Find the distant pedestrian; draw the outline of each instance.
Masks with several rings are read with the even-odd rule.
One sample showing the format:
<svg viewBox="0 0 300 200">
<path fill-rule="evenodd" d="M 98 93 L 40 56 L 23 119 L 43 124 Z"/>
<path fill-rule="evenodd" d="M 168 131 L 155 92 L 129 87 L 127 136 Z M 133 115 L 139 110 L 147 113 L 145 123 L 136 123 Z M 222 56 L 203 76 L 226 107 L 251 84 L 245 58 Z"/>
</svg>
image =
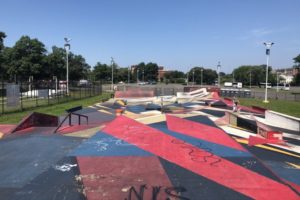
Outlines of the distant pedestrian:
<svg viewBox="0 0 300 200">
<path fill-rule="evenodd" d="M 236 97 L 237 96 L 234 96 L 233 101 L 233 112 L 237 112 L 238 111 L 238 107 L 239 101 Z"/>
</svg>

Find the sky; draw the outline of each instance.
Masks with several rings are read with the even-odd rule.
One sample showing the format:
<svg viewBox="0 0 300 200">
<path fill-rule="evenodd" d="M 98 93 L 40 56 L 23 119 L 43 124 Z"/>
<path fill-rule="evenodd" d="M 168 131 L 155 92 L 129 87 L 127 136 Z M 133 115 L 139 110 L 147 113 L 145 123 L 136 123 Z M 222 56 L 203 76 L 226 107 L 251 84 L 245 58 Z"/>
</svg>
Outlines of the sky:
<svg viewBox="0 0 300 200">
<path fill-rule="evenodd" d="M 262 42 L 275 42 L 271 49 L 270 64 L 273 68 L 285 68 L 293 66 L 293 58 L 300 54 L 300 0 L 42 0 L 0 0 L 0 31 L 6 32 L 5 45 L 11 47 L 23 34 L 38 39 L 45 44 L 47 50 L 51 52 L 51 46 L 64 47 L 64 37 L 71 38 L 71 51 L 84 56 L 88 64 L 93 66 L 98 62 L 109 64 L 112 56 L 119 66 L 125 67 L 143 62 L 154 62 L 170 70 L 178 70 L 186 72 L 194 66 L 200 66 L 215 69 L 219 60 L 221 64 L 221 71 L 229 73 L 235 68 L 242 65 L 258 65 L 266 63 L 265 47 Z"/>
</svg>

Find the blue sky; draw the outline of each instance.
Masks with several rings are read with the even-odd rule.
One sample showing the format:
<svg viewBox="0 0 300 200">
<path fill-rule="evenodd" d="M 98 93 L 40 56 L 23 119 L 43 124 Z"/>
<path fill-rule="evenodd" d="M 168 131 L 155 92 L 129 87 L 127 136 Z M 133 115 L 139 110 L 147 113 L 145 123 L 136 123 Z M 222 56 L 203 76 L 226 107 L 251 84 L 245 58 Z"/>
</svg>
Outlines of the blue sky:
<svg viewBox="0 0 300 200">
<path fill-rule="evenodd" d="M 270 64 L 275 68 L 291 67 L 293 63 L 292 59 L 300 53 L 300 0 L 294 0 L 104 0 L 23 0 L 0 0 L 1 9 L 0 16 L 0 31 L 4 31 L 7 35 L 5 46 L 12 46 L 23 35 L 28 35 L 33 38 L 37 38 L 44 43 L 49 51 L 53 45 L 63 47 L 65 35 L 72 38 L 71 49 L 74 53 L 83 55 L 92 67 L 99 61 L 103 63 L 109 63 L 112 56 L 120 66 L 124 67 L 141 62 L 155 62 L 169 69 L 177 69 L 185 72 L 193 66 L 201 66 L 215 68 L 219 60 L 222 66 L 222 71 L 229 73 L 232 69 L 244 64 L 256 65 L 266 63 L 265 49 L 262 43 L 267 40 L 275 43 L 271 51 Z"/>
</svg>

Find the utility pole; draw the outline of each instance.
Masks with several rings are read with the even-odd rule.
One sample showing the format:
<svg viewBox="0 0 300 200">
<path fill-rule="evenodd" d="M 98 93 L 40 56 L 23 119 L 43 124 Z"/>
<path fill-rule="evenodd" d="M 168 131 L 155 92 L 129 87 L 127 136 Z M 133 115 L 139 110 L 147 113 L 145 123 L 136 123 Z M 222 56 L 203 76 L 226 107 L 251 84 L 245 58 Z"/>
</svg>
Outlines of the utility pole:
<svg viewBox="0 0 300 200">
<path fill-rule="evenodd" d="M 69 95 L 69 66 L 68 55 L 70 50 L 70 46 L 69 42 L 72 40 L 68 38 L 64 38 L 65 42 L 64 46 L 66 51 L 66 85 L 67 95 Z"/>
<path fill-rule="evenodd" d="M 201 68 L 201 88 L 203 84 L 203 68 Z"/>
<path fill-rule="evenodd" d="M 220 61 L 219 61 L 217 66 L 218 76 L 218 86 L 220 87 L 221 86 L 220 79 L 220 72 L 221 68 Z"/>
<path fill-rule="evenodd" d="M 112 56 L 111 58 L 111 62 L 112 74 L 112 78 L 111 89 L 113 92 L 114 88 L 114 76 L 113 78 L 114 73 L 113 75 L 114 69 L 114 60 Z"/>
<path fill-rule="evenodd" d="M 266 76 L 265 91 L 265 98 L 263 102 L 265 103 L 269 103 L 267 95 L 268 81 L 268 70 L 269 62 L 270 50 L 271 46 L 275 43 L 271 42 L 266 42 L 268 43 L 264 43 L 264 44 L 266 47 L 267 63 L 266 68 Z"/>
<path fill-rule="evenodd" d="M 128 67 L 128 85 L 130 82 L 130 67 Z"/>
</svg>

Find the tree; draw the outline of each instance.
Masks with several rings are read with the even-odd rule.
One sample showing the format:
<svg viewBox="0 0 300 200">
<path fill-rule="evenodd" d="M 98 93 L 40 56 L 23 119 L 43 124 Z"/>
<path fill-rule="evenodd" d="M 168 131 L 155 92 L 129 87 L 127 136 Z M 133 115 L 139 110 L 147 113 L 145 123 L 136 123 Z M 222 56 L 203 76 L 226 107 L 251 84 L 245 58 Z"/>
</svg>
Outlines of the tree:
<svg viewBox="0 0 300 200">
<path fill-rule="evenodd" d="M 201 68 L 203 71 L 203 84 L 207 84 L 209 85 L 214 84 L 218 76 L 216 71 L 211 69 L 206 69 L 202 67 L 193 67 L 188 73 L 189 80 L 190 82 L 193 81 L 193 70 L 194 72 L 194 79 L 196 83 L 197 84 L 201 84 Z"/>
<path fill-rule="evenodd" d="M 0 70 L 2 73 L 3 76 L 5 74 L 4 65 L 3 67 L 4 63 L 3 65 L 4 61 L 4 55 L 3 57 L 4 46 L 4 38 L 6 37 L 5 33 L 0 31 Z"/>
<path fill-rule="evenodd" d="M 55 46 L 52 47 L 52 52 L 49 54 L 48 55 L 46 59 L 47 64 L 47 68 L 44 70 L 47 72 L 45 72 L 50 78 L 54 76 L 61 80 L 66 79 L 66 61 L 65 56 L 66 58 L 66 53 L 64 49 L 63 48 L 59 48 Z"/>
<path fill-rule="evenodd" d="M 116 68 L 116 82 L 121 82 L 119 81 L 126 82 L 127 82 L 128 78 L 128 68 Z"/>
<path fill-rule="evenodd" d="M 300 53 L 297 57 L 293 58 L 293 59 L 296 65 L 297 64 L 299 67 L 300 65 Z"/>
<path fill-rule="evenodd" d="M 300 69 L 299 69 L 297 74 L 295 75 L 294 76 L 292 84 L 296 85 L 300 85 L 300 73 L 299 71 Z M 297 57 L 293 58 L 294 61 L 296 65 L 293 67 L 298 68 L 300 68 L 300 53 Z"/>
<path fill-rule="evenodd" d="M 255 85 L 260 86 L 260 83 L 265 83 L 266 81 L 266 65 L 257 65 L 253 66 L 249 65 L 244 65 L 246 66 L 241 66 L 233 70 L 235 81 L 240 82 L 241 82 L 245 85 L 250 85 L 250 72 L 251 74 L 251 85 Z M 272 84 L 275 84 L 276 82 L 276 74 L 273 74 L 272 71 L 272 67 L 269 66 L 268 69 L 268 82 Z"/>
<path fill-rule="evenodd" d="M 45 63 L 46 51 L 45 47 L 43 43 L 36 39 L 32 39 L 28 36 L 22 36 L 16 43 L 12 48 L 7 51 L 9 59 L 8 64 L 8 69 L 7 69 L 10 76 L 13 76 L 18 75 L 16 76 L 22 75 L 22 77 L 34 76 L 37 77 L 43 77 L 44 73 L 43 72 L 43 67 Z"/>
<path fill-rule="evenodd" d="M 101 64 L 100 62 L 96 62 L 98 63 L 94 66 L 93 73 L 94 77 L 95 75 L 96 80 L 112 81 L 111 80 L 111 66 L 109 66 L 106 64 Z"/>
<path fill-rule="evenodd" d="M 144 74 L 145 72 L 144 76 L 145 74 L 145 80 L 148 81 L 157 81 L 158 73 L 158 65 L 155 63 L 149 62 L 151 63 L 148 63 L 146 64 Z"/>
<path fill-rule="evenodd" d="M 88 79 L 88 74 L 90 71 L 90 67 L 86 62 L 82 55 L 76 55 L 71 52 L 69 54 L 69 74 L 70 80 Z"/>
<path fill-rule="evenodd" d="M 169 81 L 167 82 L 174 83 L 184 83 L 185 81 L 185 77 L 186 77 L 184 73 L 184 72 L 179 71 L 175 70 L 176 71 L 172 71 L 166 72 L 164 76 L 165 76 L 165 78 Z"/>
<path fill-rule="evenodd" d="M 300 86 L 300 73 L 297 73 L 294 77 L 292 83 L 293 85 Z"/>
</svg>

